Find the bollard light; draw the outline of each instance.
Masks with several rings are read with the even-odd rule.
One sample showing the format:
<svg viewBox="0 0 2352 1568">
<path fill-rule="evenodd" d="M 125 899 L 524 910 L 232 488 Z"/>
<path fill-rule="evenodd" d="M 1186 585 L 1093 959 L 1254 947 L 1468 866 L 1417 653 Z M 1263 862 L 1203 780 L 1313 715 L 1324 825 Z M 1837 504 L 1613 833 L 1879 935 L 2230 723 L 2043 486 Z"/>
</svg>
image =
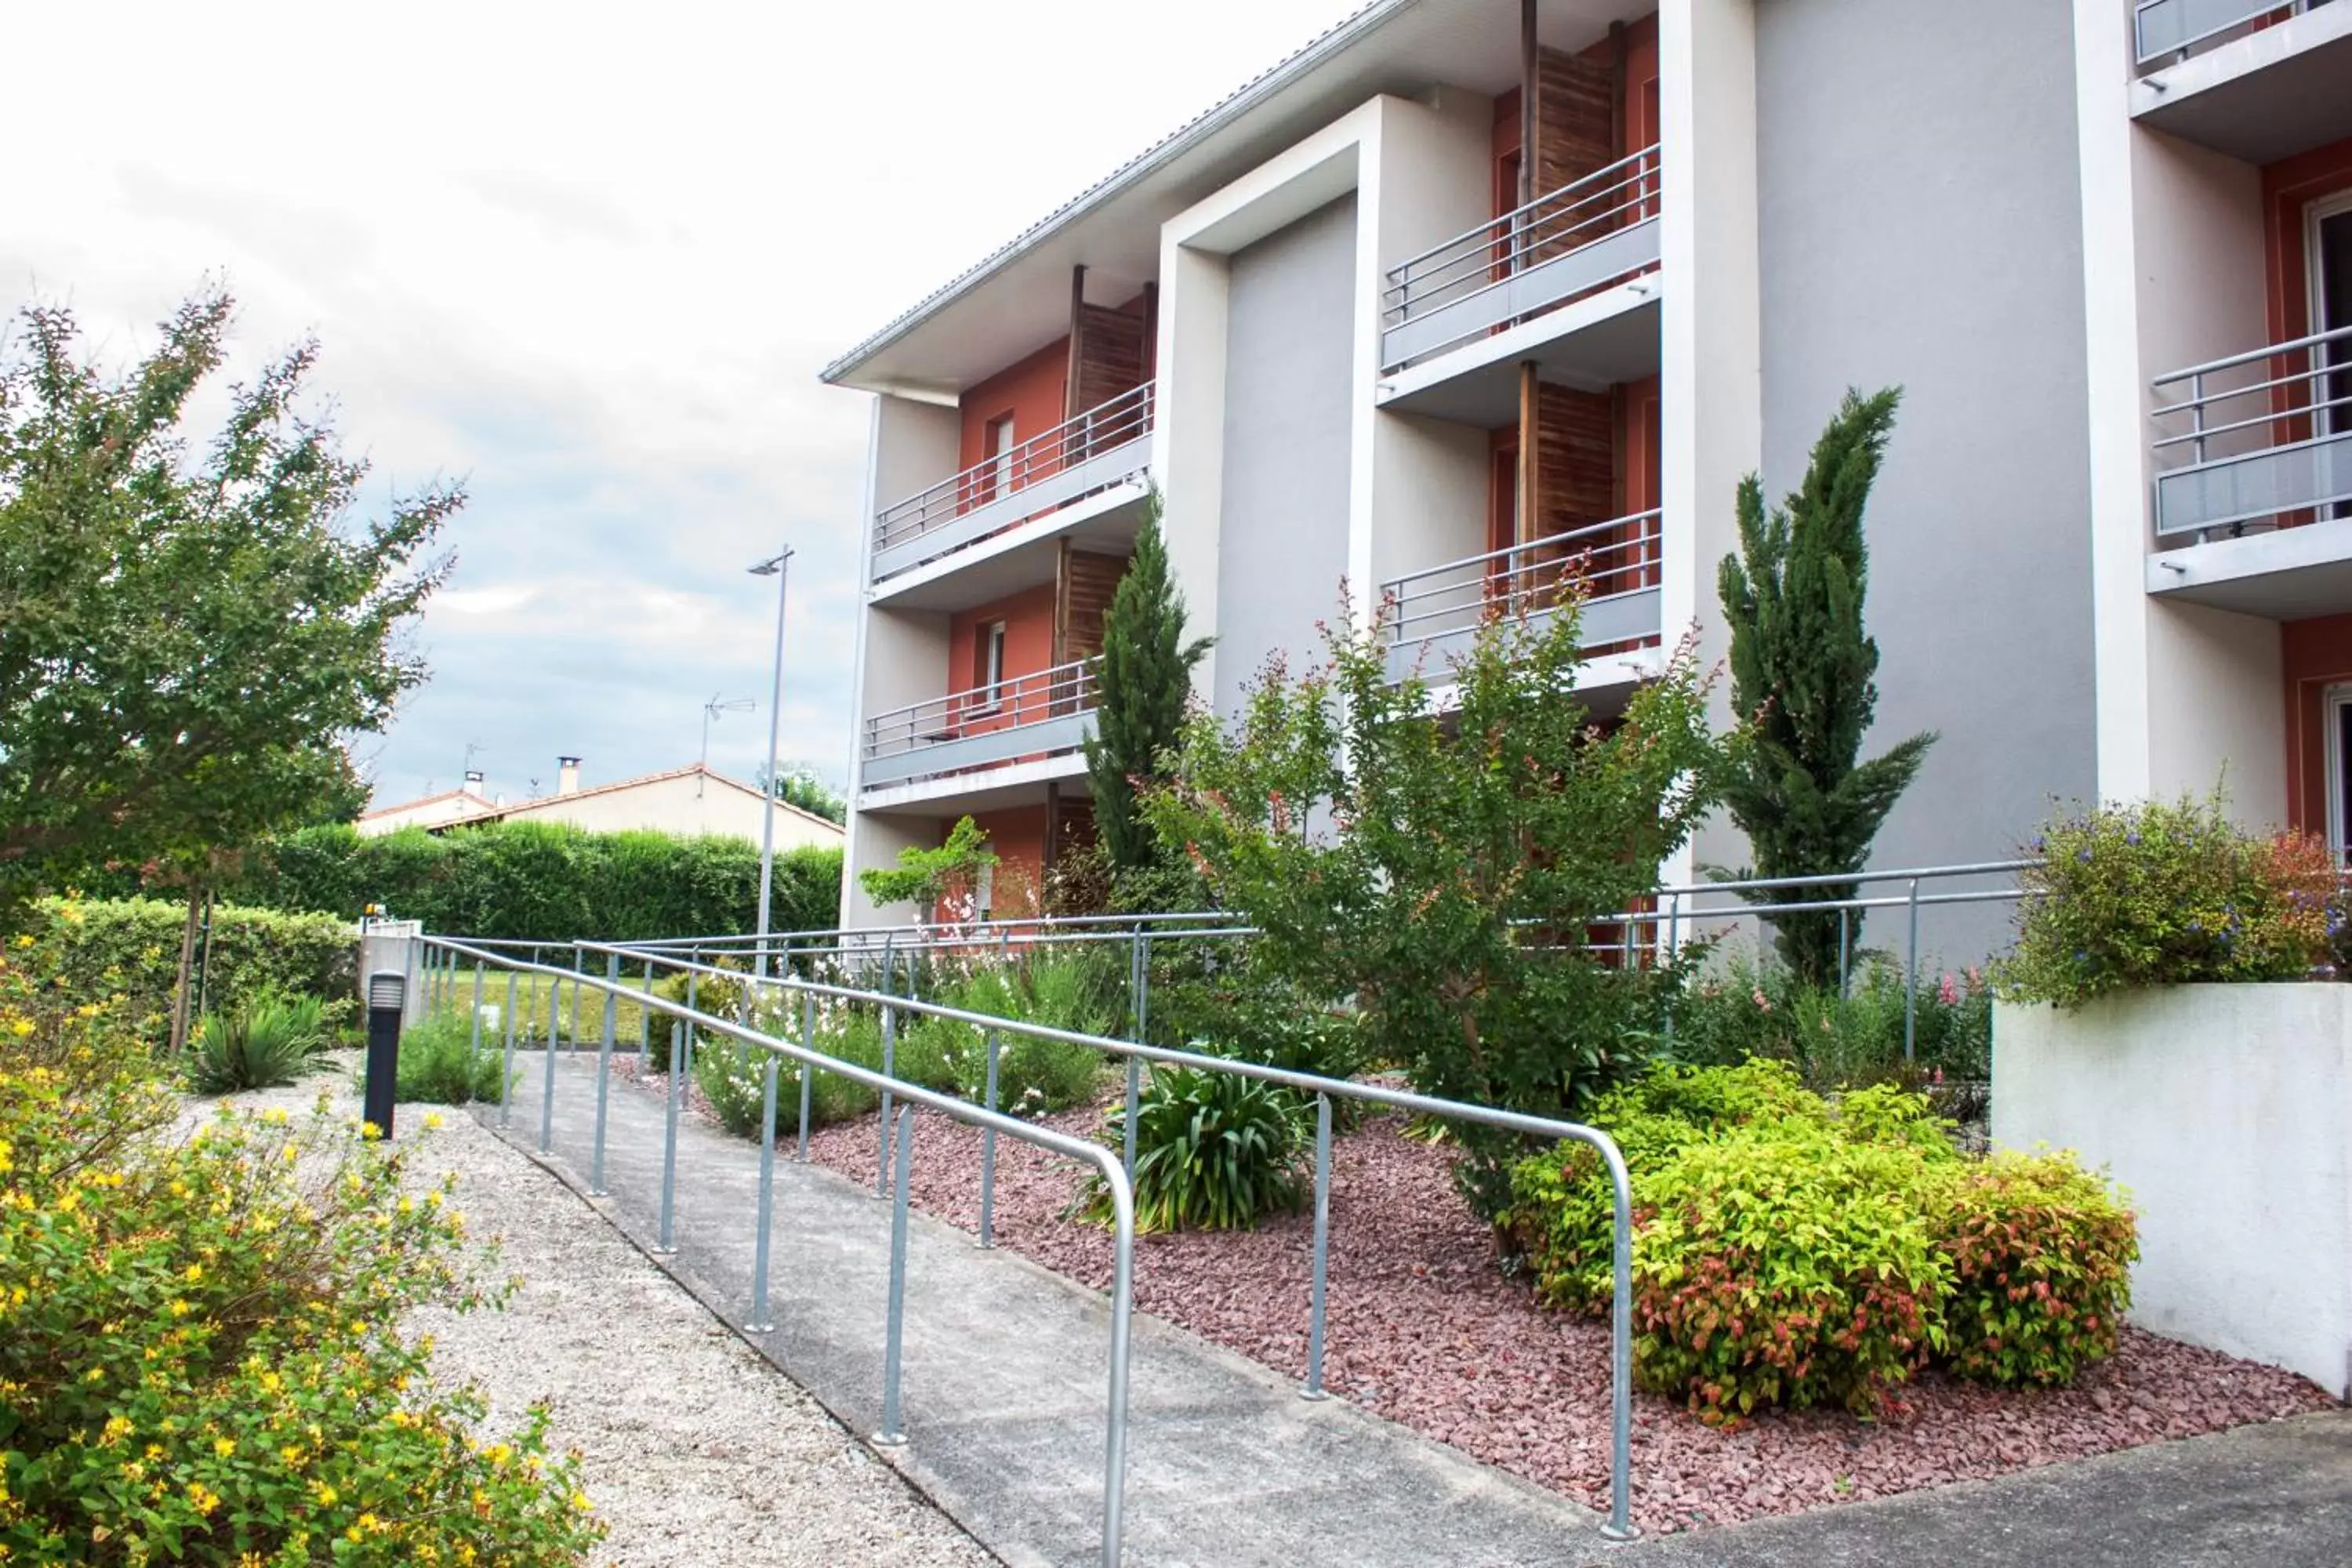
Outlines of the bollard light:
<svg viewBox="0 0 2352 1568">
<path fill-rule="evenodd" d="M 407 980 L 404 971 L 387 969 L 372 973 L 368 987 L 367 1051 L 362 1115 L 388 1140 L 392 1137 L 396 1083 L 396 1064 Z"/>
</svg>

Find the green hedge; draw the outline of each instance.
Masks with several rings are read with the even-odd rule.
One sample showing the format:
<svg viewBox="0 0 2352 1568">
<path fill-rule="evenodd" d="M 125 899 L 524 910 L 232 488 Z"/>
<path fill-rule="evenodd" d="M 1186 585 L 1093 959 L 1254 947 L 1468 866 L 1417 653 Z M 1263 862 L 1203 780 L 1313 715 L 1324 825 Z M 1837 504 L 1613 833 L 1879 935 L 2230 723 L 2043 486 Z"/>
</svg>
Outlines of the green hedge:
<svg viewBox="0 0 2352 1568">
<path fill-rule="evenodd" d="M 280 909 L 325 910 L 354 919 L 371 903 L 383 906 L 397 918 L 421 920 L 429 931 L 492 939 L 595 937 L 619 941 L 752 931 L 756 922 L 760 855 L 757 844 L 730 837 L 687 837 L 646 831 L 597 834 L 551 823 L 503 823 L 435 834 L 415 828 L 366 839 L 346 824 L 302 830 L 269 846 L 235 889 L 238 901 Z M 777 853 L 772 924 L 777 930 L 830 928 L 837 922 L 841 850 L 806 847 Z"/>
<path fill-rule="evenodd" d="M 166 1037 L 186 911 L 184 904 L 152 899 L 109 900 L 50 899 L 35 906 L 33 930 L 49 978 L 72 994 L 93 997 L 121 994 L 128 1016 L 143 1037 L 157 1041 Z M 230 1009 L 269 994 L 318 997 L 339 1005 L 329 1022 L 342 1022 L 356 1001 L 357 933 L 353 924 L 331 914 L 298 913 L 221 904 L 213 908 L 206 973 L 206 1001 L 215 1010 Z"/>
</svg>

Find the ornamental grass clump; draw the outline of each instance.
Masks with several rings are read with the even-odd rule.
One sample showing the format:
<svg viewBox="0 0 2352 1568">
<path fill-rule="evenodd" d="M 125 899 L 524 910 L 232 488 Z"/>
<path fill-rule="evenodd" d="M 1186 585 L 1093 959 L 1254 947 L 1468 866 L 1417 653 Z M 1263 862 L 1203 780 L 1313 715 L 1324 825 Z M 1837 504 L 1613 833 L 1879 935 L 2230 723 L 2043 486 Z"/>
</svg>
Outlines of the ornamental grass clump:
<svg viewBox="0 0 2352 1568">
<path fill-rule="evenodd" d="M 1254 1229 L 1260 1216 L 1297 1208 L 1307 1189 L 1300 1168 L 1306 1139 L 1303 1103 L 1293 1090 L 1232 1073 L 1154 1066 L 1138 1100 L 1133 1176 L 1136 1227 L 1139 1232 Z M 1080 1201 L 1080 1215 L 1097 1223 L 1108 1223 L 1112 1214 L 1109 1194 L 1097 1174 Z M 1123 1146 L 1126 1115 L 1123 1105 L 1107 1115 L 1105 1140 L 1114 1147 Z"/>
<path fill-rule="evenodd" d="M 504 1077 L 502 1041 L 486 1037 L 478 1048 L 474 1039 L 474 1019 L 468 1014 L 443 1014 L 419 1020 L 402 1033 L 397 1055 L 395 1097 L 400 1102 L 460 1105 L 500 1100 Z"/>
<path fill-rule="evenodd" d="M 602 1537 L 572 1458 L 548 1456 L 543 1409 L 504 1436 L 484 1430 L 488 1408 L 476 1392 L 430 1381 L 430 1340 L 401 1331 L 404 1315 L 427 1302 L 466 1310 L 501 1294 L 484 1280 L 488 1253 L 468 1242 L 449 1180 L 425 1189 L 405 1179 L 405 1154 L 319 1110 L 306 1120 L 220 1110 L 193 1138 L 174 1131 L 181 1102 L 146 1048 L 98 1002 L 64 1007 L 0 963 L 0 1560 L 98 1563 L 574 1563 Z"/>
<path fill-rule="evenodd" d="M 330 1043 L 320 998 L 265 996 L 199 1017 L 191 1035 L 186 1069 L 192 1088 L 200 1094 L 217 1095 L 289 1084 L 313 1068 L 315 1053 Z"/>
<path fill-rule="evenodd" d="M 1995 966 L 1996 983 L 2005 1000 L 2052 1003 L 2070 1010 L 2106 995 L 2153 986 L 2201 982 L 2290 982 L 2333 971 L 2334 937 L 2345 912 L 2337 870 L 2321 840 L 2297 833 L 2251 834 L 2231 822 L 2220 792 L 2203 798 L 2104 806 L 2052 824 L 2028 846 L 2040 863 L 2023 874 L 2015 950 Z"/>
<path fill-rule="evenodd" d="M 2137 1248 L 2135 1219 L 2120 1195 L 2066 1155 L 1964 1158 L 1924 1097 L 1887 1084 L 1847 1092 L 1833 1102 L 1802 1089 L 1787 1063 L 1755 1061 L 1732 1068 L 1667 1068 L 1597 1103 L 1594 1121 L 1617 1139 L 1633 1176 L 1634 1371 L 1642 1387 L 1680 1399 L 1709 1424 L 1734 1424 L 1766 1407 L 1836 1404 L 1866 1415 L 1926 1366 L 1998 1385 L 2063 1384 L 2114 1349 Z M 1590 1149 L 1567 1144 L 1517 1165 L 1504 1234 L 1527 1261 L 1539 1300 L 1563 1310 L 1606 1312 L 1612 1290 L 1612 1204 L 1605 1170 Z"/>
</svg>

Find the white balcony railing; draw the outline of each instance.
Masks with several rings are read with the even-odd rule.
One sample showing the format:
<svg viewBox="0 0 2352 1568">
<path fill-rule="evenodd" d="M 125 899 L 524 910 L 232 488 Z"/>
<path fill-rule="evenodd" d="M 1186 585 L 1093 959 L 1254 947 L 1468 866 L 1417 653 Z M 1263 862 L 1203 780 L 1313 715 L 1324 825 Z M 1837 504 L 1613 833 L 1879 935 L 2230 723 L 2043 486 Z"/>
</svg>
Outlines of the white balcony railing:
<svg viewBox="0 0 2352 1568">
<path fill-rule="evenodd" d="M 2352 326 L 2206 363 L 2155 378 L 2157 437 L 2153 441 L 2155 533 L 2159 546 L 2184 543 L 2188 535 L 2233 534 L 2325 517 L 2352 500 Z"/>
<path fill-rule="evenodd" d="M 1064 753 L 1077 750 L 1090 731 L 1097 696 L 1094 661 L 1087 658 L 1004 679 L 869 717 L 863 734 L 863 784 L 866 789 L 1003 764 L 1020 758 Z"/>
<path fill-rule="evenodd" d="M 872 577 L 876 582 L 935 559 L 1115 484 L 1140 478 L 1147 465 L 1154 409 L 1154 387 L 1148 382 L 879 511 L 875 521 Z"/>
<path fill-rule="evenodd" d="M 2261 25 L 2327 4 L 2330 0 L 2140 0 L 2135 8 L 2135 37 L 2137 62 L 2143 67 L 2189 55 L 2200 47 L 2222 42 Z"/>
<path fill-rule="evenodd" d="M 1654 144 L 1410 259 L 1388 272 L 1383 297 L 1382 369 L 1388 373 L 1659 265 L 1660 147 Z"/>
<path fill-rule="evenodd" d="M 1487 615 L 1524 611 L 1533 622 L 1549 618 L 1569 593 L 1583 593 L 1580 640 L 1589 649 L 1658 637 L 1662 630 L 1660 511 L 1653 510 L 1440 565 L 1386 584 L 1390 630 L 1389 675 L 1400 680 L 1418 668 L 1431 673 L 1466 650 Z"/>
</svg>

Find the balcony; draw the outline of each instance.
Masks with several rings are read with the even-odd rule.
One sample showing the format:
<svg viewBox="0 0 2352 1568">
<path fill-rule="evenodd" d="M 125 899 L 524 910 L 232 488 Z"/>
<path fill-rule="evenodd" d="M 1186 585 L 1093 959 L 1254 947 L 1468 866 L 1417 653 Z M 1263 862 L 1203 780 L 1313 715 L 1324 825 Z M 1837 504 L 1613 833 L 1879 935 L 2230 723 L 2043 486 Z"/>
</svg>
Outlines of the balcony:
<svg viewBox="0 0 2352 1568">
<path fill-rule="evenodd" d="M 2132 88 L 2132 113 L 2139 122 L 2260 166 L 2352 134 L 2352 95 L 2344 86 L 2352 74 L 2352 5 L 2317 0 L 2141 0 L 2134 8 L 2135 50 L 2141 79 Z"/>
<path fill-rule="evenodd" d="M 1389 617 L 1388 674 L 1399 681 L 1418 671 L 1432 677 L 1465 653 L 1488 615 L 1524 613 L 1534 626 L 1550 620 L 1564 595 L 1582 592 L 1581 640 L 1588 652 L 1658 640 L 1662 631 L 1660 512 L 1654 510 L 1437 566 L 1384 584 Z"/>
<path fill-rule="evenodd" d="M 2148 568 L 2149 591 L 2284 620 L 2325 613 L 2352 602 L 2352 328 L 2344 328 L 2192 366 L 2155 378 L 2153 511 L 2156 552 Z"/>
<path fill-rule="evenodd" d="M 1093 660 L 1087 658 L 868 717 L 862 741 L 862 784 L 866 792 L 1000 767 L 1025 759 L 1066 755 L 1077 751 L 1091 731 L 1097 689 Z"/>
<path fill-rule="evenodd" d="M 964 550 L 1122 484 L 1141 484 L 1148 467 L 1154 411 L 1154 387 L 1148 382 L 881 510 L 875 519 L 871 574 L 875 585 Z"/>
</svg>

